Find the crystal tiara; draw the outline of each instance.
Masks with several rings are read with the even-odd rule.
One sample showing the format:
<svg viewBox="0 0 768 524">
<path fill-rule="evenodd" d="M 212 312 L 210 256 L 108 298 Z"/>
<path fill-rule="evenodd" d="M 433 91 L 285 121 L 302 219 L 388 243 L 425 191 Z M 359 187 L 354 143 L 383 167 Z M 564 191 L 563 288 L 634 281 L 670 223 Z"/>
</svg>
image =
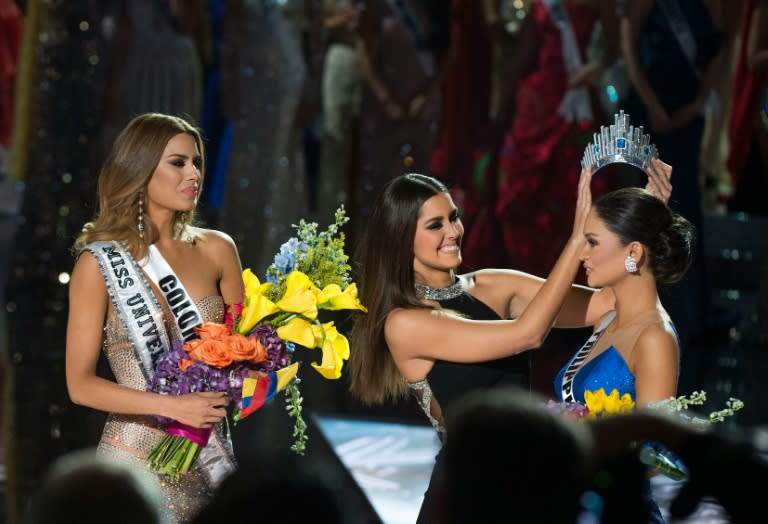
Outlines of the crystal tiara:
<svg viewBox="0 0 768 524">
<path fill-rule="evenodd" d="M 593 167 L 593 174 L 604 166 L 614 163 L 627 163 L 642 169 L 646 167 L 651 158 L 658 158 L 658 151 L 655 145 L 650 143 L 650 135 L 644 134 L 642 126 L 635 127 L 629 124 L 629 116 L 621 109 L 618 114 L 614 114 L 614 124 L 609 126 L 601 126 L 600 132 L 592 134 L 594 141 L 587 145 L 581 162 L 582 168 Z"/>
</svg>

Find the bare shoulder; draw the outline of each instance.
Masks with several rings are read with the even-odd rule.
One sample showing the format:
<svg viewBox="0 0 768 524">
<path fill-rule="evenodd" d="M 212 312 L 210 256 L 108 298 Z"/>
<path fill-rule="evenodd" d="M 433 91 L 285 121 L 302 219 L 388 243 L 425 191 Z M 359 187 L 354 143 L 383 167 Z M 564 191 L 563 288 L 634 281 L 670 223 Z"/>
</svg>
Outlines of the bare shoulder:
<svg viewBox="0 0 768 524">
<path fill-rule="evenodd" d="M 385 321 L 384 330 L 386 340 L 391 350 L 396 351 L 398 348 L 409 345 L 414 339 L 421 339 L 427 323 L 433 322 L 437 310 L 431 310 L 427 308 L 396 308 L 388 314 Z"/>
<path fill-rule="evenodd" d="M 652 323 L 643 329 L 636 341 L 634 350 L 638 355 L 649 356 L 659 356 L 672 352 L 677 355 L 678 349 L 678 344 L 677 337 L 672 328 L 664 324 L 658 323 Z"/>
<path fill-rule="evenodd" d="M 413 307 L 407 308 L 397 308 L 391 311 L 387 316 L 385 322 L 385 332 L 395 332 L 408 331 L 417 328 L 419 324 L 429 319 L 434 310 L 417 308 Z"/>
<path fill-rule="evenodd" d="M 94 255 L 87 250 L 80 253 L 75 263 L 73 268 L 69 285 L 70 295 L 75 295 L 80 292 L 82 292 L 93 298 L 92 293 L 97 290 L 106 296 L 106 287 L 99 263 Z"/>
<path fill-rule="evenodd" d="M 211 249 L 234 248 L 236 247 L 235 243 L 231 236 L 222 231 L 211 229 L 196 228 L 197 238 L 201 240 L 201 244 Z"/>
<path fill-rule="evenodd" d="M 94 255 L 89 251 L 85 250 L 80 253 L 75 261 L 72 272 L 72 278 L 83 278 L 88 279 L 97 276 L 101 278 L 99 263 Z"/>
<path fill-rule="evenodd" d="M 196 228 L 195 233 L 195 244 L 202 252 L 206 257 L 215 260 L 227 260 L 237 253 L 237 248 L 235 243 L 231 236 L 219 230 Z"/>
</svg>

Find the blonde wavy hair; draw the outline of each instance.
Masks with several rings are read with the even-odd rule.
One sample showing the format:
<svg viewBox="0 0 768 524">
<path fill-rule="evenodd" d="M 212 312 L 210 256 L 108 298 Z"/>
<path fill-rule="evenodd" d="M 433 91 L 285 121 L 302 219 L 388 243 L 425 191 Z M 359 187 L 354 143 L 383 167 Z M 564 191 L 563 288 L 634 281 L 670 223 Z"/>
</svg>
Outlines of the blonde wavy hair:
<svg viewBox="0 0 768 524">
<path fill-rule="evenodd" d="M 159 234 L 156 227 L 147 215 L 143 213 L 144 237 L 140 237 L 137 227 L 140 199 L 145 197 L 147 186 L 159 162 L 166 146 L 173 137 L 184 132 L 194 138 L 201 156 L 201 187 L 205 164 L 203 141 L 198 129 L 180 117 L 159 113 L 145 113 L 134 118 L 122 131 L 115 141 L 111 151 L 100 172 L 97 186 L 98 202 L 97 216 L 92 221 L 85 224 L 73 247 L 77 253 L 87 244 L 101 240 L 121 240 L 137 260 L 145 257 L 149 245 L 157 241 Z M 174 222 L 174 235 L 193 240 L 201 235 L 195 227 L 195 209 L 177 213 Z"/>
</svg>

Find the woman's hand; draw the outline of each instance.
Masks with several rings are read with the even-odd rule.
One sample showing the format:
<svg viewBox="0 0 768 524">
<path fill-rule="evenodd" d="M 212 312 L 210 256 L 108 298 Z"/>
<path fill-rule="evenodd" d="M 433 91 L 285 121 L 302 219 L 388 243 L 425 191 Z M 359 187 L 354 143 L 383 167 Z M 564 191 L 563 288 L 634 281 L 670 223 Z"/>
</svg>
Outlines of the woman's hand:
<svg viewBox="0 0 768 524">
<path fill-rule="evenodd" d="M 571 75 L 569 79 L 569 87 L 575 87 L 596 85 L 600 78 L 604 70 L 603 66 L 599 61 L 595 60 L 584 64 Z"/>
<path fill-rule="evenodd" d="M 386 116 L 391 120 L 397 122 L 403 120 L 406 116 L 406 112 L 400 104 L 391 99 L 386 99 L 382 103 Z"/>
<path fill-rule="evenodd" d="M 591 209 L 592 199 L 591 190 L 592 168 L 591 166 L 581 170 L 578 186 L 578 193 L 575 211 L 573 230 L 571 238 L 572 241 L 585 242 L 584 232 L 584 228 L 587 217 Z"/>
<path fill-rule="evenodd" d="M 648 181 L 645 189 L 655 195 L 665 203 L 668 203 L 672 190 L 672 186 L 670 181 L 673 167 L 658 159 L 651 158 L 649 163 L 646 167 L 645 170 L 648 175 Z"/>
<path fill-rule="evenodd" d="M 171 418 L 183 424 L 190 426 L 201 428 L 210 428 L 226 416 L 226 406 L 229 400 L 223 392 L 197 392 L 183 395 L 176 397 L 172 397 L 175 401 Z"/>
<path fill-rule="evenodd" d="M 427 99 L 426 95 L 422 94 L 417 94 L 410 102 L 408 108 L 408 118 L 415 119 L 420 117 L 426 105 Z"/>
</svg>

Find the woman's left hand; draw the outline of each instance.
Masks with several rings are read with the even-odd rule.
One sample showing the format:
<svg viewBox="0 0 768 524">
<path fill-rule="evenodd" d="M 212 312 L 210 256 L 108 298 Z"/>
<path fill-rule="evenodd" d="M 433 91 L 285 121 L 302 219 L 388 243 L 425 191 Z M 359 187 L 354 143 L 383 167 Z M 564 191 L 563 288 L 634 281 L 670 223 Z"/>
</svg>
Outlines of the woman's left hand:
<svg viewBox="0 0 768 524">
<path fill-rule="evenodd" d="M 651 158 L 645 170 L 648 175 L 648 181 L 645 189 L 655 195 L 665 203 L 668 203 L 672 190 L 672 186 L 670 181 L 673 167 L 659 159 Z"/>
<path fill-rule="evenodd" d="M 576 204 L 572 235 L 571 239 L 581 243 L 585 240 L 584 233 L 584 229 L 587 217 L 591 209 L 592 201 L 591 189 L 592 171 L 592 166 L 582 169 L 578 185 L 578 195 Z"/>
</svg>

